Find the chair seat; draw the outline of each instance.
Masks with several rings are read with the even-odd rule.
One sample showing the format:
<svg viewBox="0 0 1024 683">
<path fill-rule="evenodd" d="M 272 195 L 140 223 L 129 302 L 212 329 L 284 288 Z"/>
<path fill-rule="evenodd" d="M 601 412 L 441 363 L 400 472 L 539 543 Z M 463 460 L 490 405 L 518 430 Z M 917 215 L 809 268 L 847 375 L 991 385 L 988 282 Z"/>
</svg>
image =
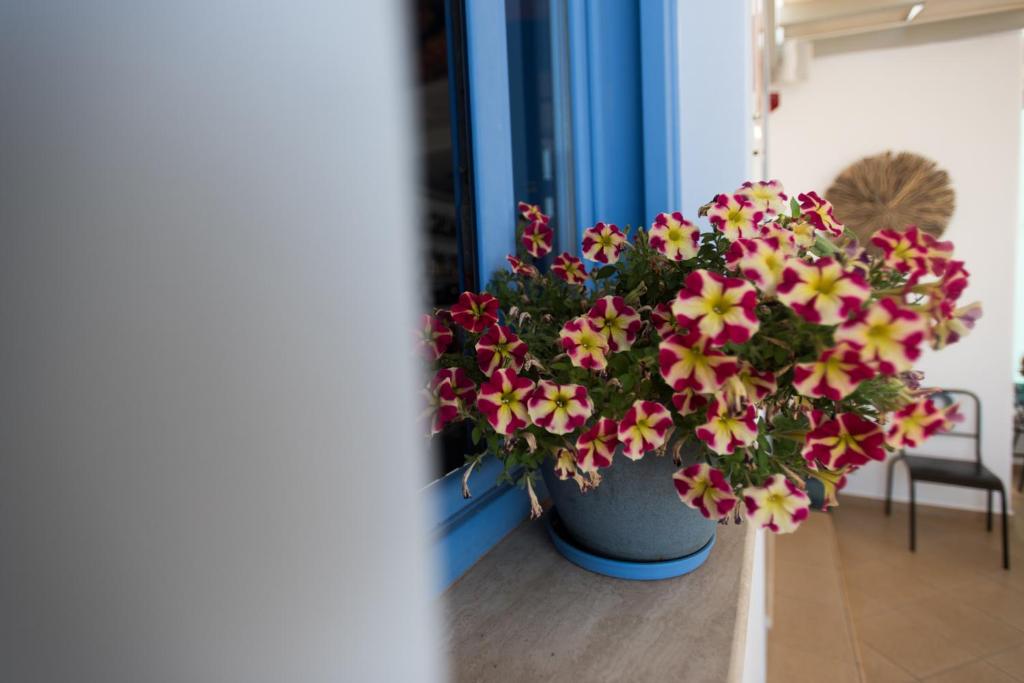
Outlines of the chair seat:
<svg viewBox="0 0 1024 683">
<path fill-rule="evenodd" d="M 1001 480 L 985 466 L 972 461 L 951 459 L 920 455 L 912 455 L 908 454 L 904 456 L 912 479 L 919 481 L 957 485 L 982 489 L 997 490 L 1001 489 Z"/>
</svg>

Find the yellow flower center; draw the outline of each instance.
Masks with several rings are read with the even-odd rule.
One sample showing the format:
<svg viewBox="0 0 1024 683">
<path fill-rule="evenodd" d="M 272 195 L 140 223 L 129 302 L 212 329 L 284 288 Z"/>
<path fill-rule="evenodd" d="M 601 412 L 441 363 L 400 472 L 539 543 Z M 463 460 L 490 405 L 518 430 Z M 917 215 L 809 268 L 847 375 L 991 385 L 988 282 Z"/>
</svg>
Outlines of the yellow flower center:
<svg viewBox="0 0 1024 683">
<path fill-rule="evenodd" d="M 674 242 L 681 241 L 682 237 L 682 232 L 679 230 L 674 228 L 669 230 L 668 235 L 668 241 Z"/>
</svg>

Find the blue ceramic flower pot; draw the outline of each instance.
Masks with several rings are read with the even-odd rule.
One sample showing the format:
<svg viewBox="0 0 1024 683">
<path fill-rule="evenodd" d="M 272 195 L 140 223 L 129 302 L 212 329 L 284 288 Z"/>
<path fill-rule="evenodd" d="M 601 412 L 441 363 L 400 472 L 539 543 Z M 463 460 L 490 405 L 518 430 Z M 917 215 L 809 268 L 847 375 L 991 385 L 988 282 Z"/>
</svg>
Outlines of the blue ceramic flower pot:
<svg viewBox="0 0 1024 683">
<path fill-rule="evenodd" d="M 700 513 L 680 501 L 671 477 L 679 468 L 669 455 L 658 456 L 650 452 L 640 460 L 634 462 L 624 456 L 619 450 L 610 468 L 601 470 L 602 482 L 597 488 L 583 493 L 573 480 L 560 481 L 554 473 L 551 458 L 545 461 L 542 473 L 567 539 L 577 549 L 610 559 L 631 562 L 661 562 L 688 557 L 707 549 L 716 529 L 716 522 L 705 519 Z M 686 464 L 693 462 L 693 452 L 684 448 L 683 458 Z"/>
</svg>

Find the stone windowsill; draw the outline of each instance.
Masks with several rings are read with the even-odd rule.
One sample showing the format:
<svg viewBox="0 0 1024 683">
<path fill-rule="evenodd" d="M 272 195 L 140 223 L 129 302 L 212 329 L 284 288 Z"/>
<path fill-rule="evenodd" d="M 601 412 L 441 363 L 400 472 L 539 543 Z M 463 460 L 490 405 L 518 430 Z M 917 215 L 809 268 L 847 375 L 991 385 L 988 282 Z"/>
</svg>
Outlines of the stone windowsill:
<svg viewBox="0 0 1024 683">
<path fill-rule="evenodd" d="M 448 648 L 452 679 L 462 681 L 651 681 L 656 680 L 705 681 L 740 681 L 742 676 L 755 535 L 750 524 L 719 527 L 717 541 L 706 564 L 691 574 L 673 579 L 649 582 L 619 580 L 588 572 L 566 561 L 550 543 L 542 522 L 524 522 L 464 575 L 445 595 Z"/>
</svg>

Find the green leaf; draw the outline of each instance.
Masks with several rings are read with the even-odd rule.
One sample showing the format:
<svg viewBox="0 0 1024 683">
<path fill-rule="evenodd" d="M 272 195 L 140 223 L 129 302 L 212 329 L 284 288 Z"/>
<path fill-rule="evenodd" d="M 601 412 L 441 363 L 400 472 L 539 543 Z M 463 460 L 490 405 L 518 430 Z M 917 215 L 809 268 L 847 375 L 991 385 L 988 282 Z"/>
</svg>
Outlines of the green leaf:
<svg viewBox="0 0 1024 683">
<path fill-rule="evenodd" d="M 607 265 L 598 269 L 594 274 L 594 279 L 603 279 L 611 276 L 615 274 L 616 270 L 615 266 L 611 265 Z"/>
<path fill-rule="evenodd" d="M 794 219 L 799 218 L 802 213 L 800 207 L 798 200 L 795 198 L 791 198 L 790 202 L 791 214 Z"/>
<path fill-rule="evenodd" d="M 482 435 L 482 431 L 479 425 L 474 425 L 471 435 L 472 441 L 474 445 L 479 445 Z"/>
</svg>

